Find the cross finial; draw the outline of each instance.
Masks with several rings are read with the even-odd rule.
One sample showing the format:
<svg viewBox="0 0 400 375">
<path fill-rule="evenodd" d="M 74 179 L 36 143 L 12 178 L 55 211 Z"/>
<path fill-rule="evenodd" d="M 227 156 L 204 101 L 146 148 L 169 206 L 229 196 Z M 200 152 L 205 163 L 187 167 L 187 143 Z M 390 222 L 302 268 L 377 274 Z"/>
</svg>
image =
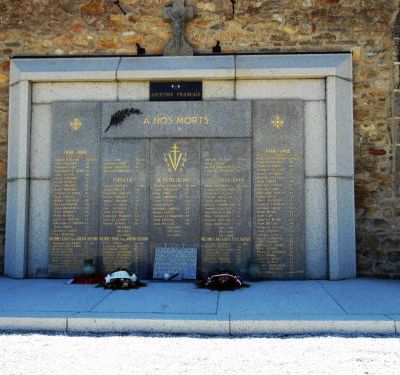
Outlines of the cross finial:
<svg viewBox="0 0 400 375">
<path fill-rule="evenodd" d="M 185 4 L 185 0 L 172 0 L 174 2 L 165 7 L 164 15 L 164 19 L 171 20 L 172 22 L 172 30 L 173 32 L 172 37 L 164 49 L 164 55 L 173 56 L 178 56 L 193 55 L 193 48 L 189 44 L 186 39 L 185 34 L 185 27 L 186 19 L 194 17 L 194 9 L 192 6 L 186 7 Z"/>
</svg>

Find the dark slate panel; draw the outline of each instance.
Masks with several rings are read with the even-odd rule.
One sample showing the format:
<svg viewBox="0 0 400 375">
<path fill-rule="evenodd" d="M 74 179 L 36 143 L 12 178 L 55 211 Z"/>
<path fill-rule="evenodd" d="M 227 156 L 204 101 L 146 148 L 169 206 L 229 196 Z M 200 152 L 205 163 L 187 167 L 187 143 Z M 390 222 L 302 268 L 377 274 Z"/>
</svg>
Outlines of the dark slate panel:
<svg viewBox="0 0 400 375">
<path fill-rule="evenodd" d="M 251 102 L 244 101 L 195 102 L 112 102 L 103 104 L 102 125 L 102 136 L 108 138 L 175 138 L 198 137 L 223 137 L 227 138 L 242 137 L 251 137 Z"/>
<path fill-rule="evenodd" d="M 201 101 L 203 93 L 203 82 L 201 81 L 150 81 L 150 101 Z"/>
<path fill-rule="evenodd" d="M 200 270 L 202 274 L 206 274 L 215 269 L 224 267 L 234 269 L 242 274 L 246 274 L 251 255 L 252 244 L 251 239 L 251 163 L 251 140 L 245 139 L 209 139 L 202 140 L 201 153 L 201 168 L 202 172 L 201 181 L 201 243 Z"/>
<path fill-rule="evenodd" d="M 200 226 L 200 151 L 199 139 L 160 139 L 151 141 L 150 149 L 150 259 L 154 259 L 154 248 L 159 247 L 188 247 L 199 248 Z"/>
<path fill-rule="evenodd" d="M 95 259 L 98 254 L 98 188 L 99 170 L 98 166 L 100 133 L 100 105 L 96 103 L 60 103 L 52 104 L 53 123 L 52 128 L 52 168 L 51 191 L 51 227 L 50 242 L 51 246 L 50 257 L 50 276 L 57 277 L 62 277 L 82 271 L 83 261 L 87 258 Z"/>
<path fill-rule="evenodd" d="M 149 140 L 138 140 L 106 139 L 102 145 L 101 176 L 100 232 L 100 256 L 103 271 L 110 272 L 119 267 L 127 268 L 136 273 L 142 278 L 147 276 L 148 264 L 148 250 L 149 180 L 148 176 L 149 170 Z"/>
<path fill-rule="evenodd" d="M 305 277 L 305 247 L 304 243 L 305 233 L 304 190 L 304 102 L 297 100 L 270 101 L 254 101 L 253 106 L 253 226 L 254 253 L 255 257 L 261 264 L 264 277 L 278 279 L 300 279 Z"/>
</svg>

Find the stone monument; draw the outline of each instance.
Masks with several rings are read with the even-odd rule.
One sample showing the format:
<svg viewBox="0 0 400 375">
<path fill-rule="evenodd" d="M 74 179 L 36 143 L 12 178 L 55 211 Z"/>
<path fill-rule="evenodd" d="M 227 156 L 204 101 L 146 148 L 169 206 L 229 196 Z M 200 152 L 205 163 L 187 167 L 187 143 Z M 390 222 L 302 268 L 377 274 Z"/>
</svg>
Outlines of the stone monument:
<svg viewBox="0 0 400 375">
<path fill-rule="evenodd" d="M 10 133 L 5 274 L 14 277 L 68 277 L 81 272 L 84 260 L 92 259 L 99 270 L 111 271 L 118 267 L 130 268 L 143 278 L 153 275 L 156 248 L 180 249 L 191 248 L 198 250 L 198 277 L 221 266 L 235 269 L 246 276 L 250 264 L 257 263 L 262 277 L 273 279 L 341 279 L 355 276 L 353 132 L 352 121 L 352 82 L 351 55 L 346 54 L 300 55 L 157 57 L 62 58 L 52 59 L 12 59 L 10 82 Z M 150 82 L 171 78 L 170 85 L 183 81 L 204 80 L 203 101 L 150 101 Z"/>
<path fill-rule="evenodd" d="M 164 49 L 163 55 L 170 56 L 189 56 L 193 55 L 193 49 L 187 41 L 185 35 L 185 27 L 186 19 L 194 17 L 194 8 L 185 6 L 185 0 L 174 0 L 172 3 L 165 7 L 164 14 L 164 19 L 171 20 L 172 24 L 172 28 L 173 32 L 172 37 Z"/>
</svg>

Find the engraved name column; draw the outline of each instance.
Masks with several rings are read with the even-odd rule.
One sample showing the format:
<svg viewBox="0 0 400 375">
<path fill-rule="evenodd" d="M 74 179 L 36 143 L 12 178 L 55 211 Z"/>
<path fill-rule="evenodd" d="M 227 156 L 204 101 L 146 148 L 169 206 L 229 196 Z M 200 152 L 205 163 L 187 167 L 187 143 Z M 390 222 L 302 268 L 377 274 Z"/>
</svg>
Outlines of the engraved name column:
<svg viewBox="0 0 400 375">
<path fill-rule="evenodd" d="M 121 139 L 104 139 L 102 146 L 101 210 L 100 215 L 100 253 L 105 272 L 110 272 L 119 267 L 129 268 L 141 277 L 147 277 L 148 233 L 148 150 L 149 140 Z"/>
<path fill-rule="evenodd" d="M 253 154 L 253 225 L 254 256 L 261 264 L 263 276 L 269 278 L 297 279 L 304 277 L 305 269 L 304 224 L 304 105 L 302 101 L 290 100 L 292 101 L 260 101 L 254 102 Z"/>
<path fill-rule="evenodd" d="M 202 232 L 201 271 L 205 273 L 217 267 L 224 267 L 233 268 L 242 273 L 246 272 L 251 255 L 251 139 L 207 139 L 202 142 L 202 155 L 201 159 L 202 179 L 201 198 L 202 210 Z"/>
<path fill-rule="evenodd" d="M 83 105 L 75 103 L 54 103 L 53 108 L 52 150 L 52 189 L 51 200 L 50 275 L 55 276 L 65 276 L 71 273 L 81 273 L 84 258 L 96 259 L 98 253 L 98 169 L 99 147 L 99 104 L 87 103 Z"/>
<path fill-rule="evenodd" d="M 150 230 L 151 236 L 150 248 L 153 256 L 155 247 L 168 247 L 181 246 L 198 248 L 199 244 L 200 231 L 199 214 L 200 199 L 199 146 L 199 140 L 165 139 L 160 140 L 152 139 L 150 149 Z"/>
</svg>

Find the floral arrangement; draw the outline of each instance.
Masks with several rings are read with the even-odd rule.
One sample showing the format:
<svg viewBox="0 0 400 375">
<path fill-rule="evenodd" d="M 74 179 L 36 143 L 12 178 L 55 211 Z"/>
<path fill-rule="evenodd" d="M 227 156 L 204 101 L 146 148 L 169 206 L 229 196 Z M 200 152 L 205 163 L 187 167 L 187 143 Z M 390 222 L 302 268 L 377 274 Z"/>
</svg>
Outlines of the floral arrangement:
<svg viewBox="0 0 400 375">
<path fill-rule="evenodd" d="M 118 269 L 112 272 L 105 277 L 103 282 L 97 286 L 99 287 L 103 287 L 106 289 L 118 290 L 122 290 L 137 289 L 141 287 L 146 286 L 146 284 L 140 281 L 136 275 L 136 274 L 132 273 L 127 269 L 118 268 Z"/>
<path fill-rule="evenodd" d="M 207 288 L 212 290 L 223 291 L 230 290 L 230 291 L 245 287 L 249 287 L 249 285 L 245 284 L 240 276 L 233 271 L 225 269 L 218 269 L 213 272 L 209 274 L 207 278 L 199 283 L 198 282 L 198 286 L 202 288 Z"/>
</svg>

